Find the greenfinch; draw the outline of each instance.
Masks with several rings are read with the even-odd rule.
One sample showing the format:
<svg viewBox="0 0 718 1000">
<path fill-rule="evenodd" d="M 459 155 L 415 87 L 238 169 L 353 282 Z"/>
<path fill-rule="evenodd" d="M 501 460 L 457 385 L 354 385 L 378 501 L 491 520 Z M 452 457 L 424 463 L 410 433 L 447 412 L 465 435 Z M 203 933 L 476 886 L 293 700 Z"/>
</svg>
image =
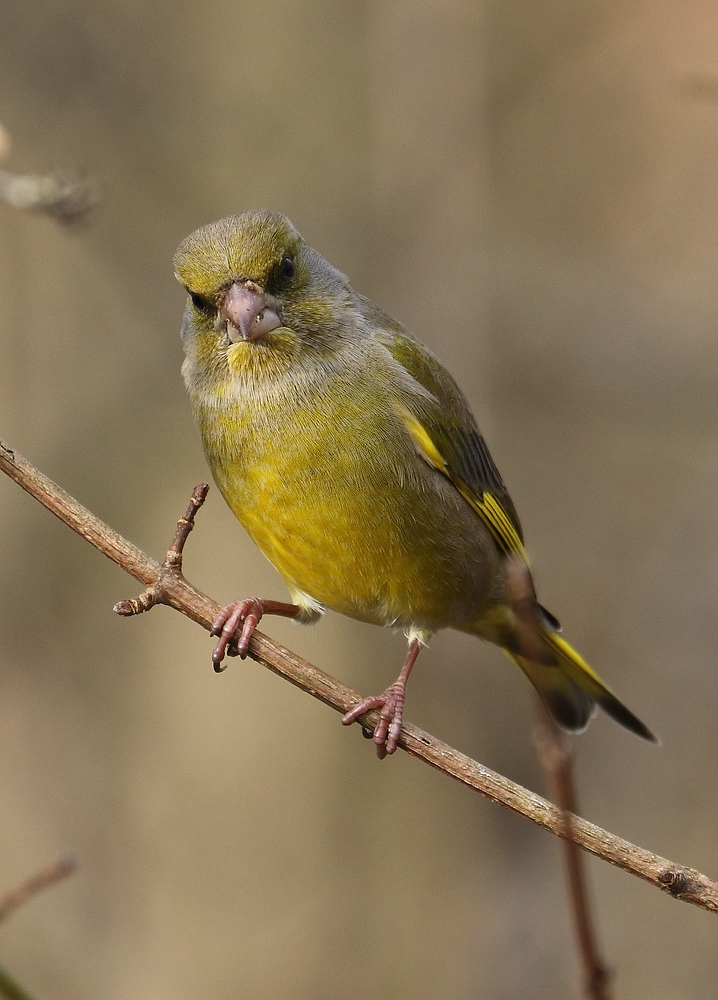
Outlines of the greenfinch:
<svg viewBox="0 0 718 1000">
<path fill-rule="evenodd" d="M 182 241 L 174 257 L 175 275 L 189 295 L 181 331 L 186 355 L 183 374 L 214 480 L 231 510 L 286 582 L 293 603 L 250 598 L 229 604 L 214 622 L 216 670 L 227 653 L 245 656 L 251 635 L 263 614 L 279 614 L 310 624 L 328 608 L 358 620 L 405 631 L 408 653 L 398 679 L 381 695 L 362 700 L 342 720 L 347 725 L 374 708 L 380 710 L 373 736 L 379 757 L 393 753 L 399 740 L 407 680 L 421 647 L 439 630 L 449 627 L 481 637 L 501 647 L 527 675 L 557 723 L 570 733 L 584 730 L 598 705 L 629 730 L 650 741 L 656 739 L 561 636 L 559 622 L 537 602 L 517 512 L 459 387 L 430 351 L 371 300 L 353 290 L 347 278 L 304 241 L 287 217 L 270 211 L 250 211 L 202 227 Z"/>
</svg>

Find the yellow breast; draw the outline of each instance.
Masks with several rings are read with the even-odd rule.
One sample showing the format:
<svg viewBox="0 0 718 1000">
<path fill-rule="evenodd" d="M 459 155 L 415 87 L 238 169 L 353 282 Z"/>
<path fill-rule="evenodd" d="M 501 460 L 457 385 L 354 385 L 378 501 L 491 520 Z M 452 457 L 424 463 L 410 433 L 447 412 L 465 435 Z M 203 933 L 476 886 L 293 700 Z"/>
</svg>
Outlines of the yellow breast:
<svg viewBox="0 0 718 1000">
<path fill-rule="evenodd" d="M 290 587 L 341 613 L 377 624 L 420 627 L 430 631 L 466 620 L 487 597 L 496 571 L 497 557 L 479 520 L 449 482 L 420 459 L 391 402 L 397 394 L 388 377 L 374 367 L 371 356 L 311 378 L 296 375 L 264 384 L 245 380 L 247 366 L 257 367 L 253 345 L 238 344 L 230 357 L 235 379 L 219 389 L 214 398 L 193 396 L 203 440 L 215 480 L 229 506 Z"/>
</svg>

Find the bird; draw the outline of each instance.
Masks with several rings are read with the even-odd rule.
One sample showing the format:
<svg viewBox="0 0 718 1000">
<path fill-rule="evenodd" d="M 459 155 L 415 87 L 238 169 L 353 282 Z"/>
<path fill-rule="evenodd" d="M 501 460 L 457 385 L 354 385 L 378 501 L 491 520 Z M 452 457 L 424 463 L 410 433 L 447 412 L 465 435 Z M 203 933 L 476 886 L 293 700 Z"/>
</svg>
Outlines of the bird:
<svg viewBox="0 0 718 1000">
<path fill-rule="evenodd" d="M 364 698 L 342 718 L 346 726 L 378 708 L 373 738 L 379 758 L 392 754 L 399 745 L 408 678 L 421 649 L 437 631 L 450 627 L 496 644 L 522 669 L 557 724 L 567 732 L 583 732 L 598 706 L 621 725 L 646 740 L 658 742 L 649 728 L 631 712 L 562 636 L 559 621 L 538 602 L 518 514 L 462 391 L 434 354 L 377 304 L 352 288 L 347 277 L 307 243 L 285 215 L 267 210 L 252 210 L 209 223 L 183 239 L 174 256 L 174 274 L 188 294 L 181 331 L 185 355 L 182 371 L 213 478 L 230 509 L 285 581 L 292 603 L 252 597 L 227 604 L 213 623 L 215 670 L 222 670 L 225 655 L 246 656 L 251 636 L 263 616 L 274 613 L 309 625 L 329 609 L 357 620 L 404 631 L 409 647 L 399 676 L 381 695 Z"/>
</svg>

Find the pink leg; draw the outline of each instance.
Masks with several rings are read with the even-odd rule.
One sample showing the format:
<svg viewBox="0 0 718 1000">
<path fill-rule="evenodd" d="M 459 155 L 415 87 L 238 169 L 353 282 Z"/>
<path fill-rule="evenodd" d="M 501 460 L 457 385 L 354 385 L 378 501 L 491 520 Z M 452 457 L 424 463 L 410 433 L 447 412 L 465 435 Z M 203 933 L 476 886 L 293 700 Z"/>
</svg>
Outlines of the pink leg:
<svg viewBox="0 0 718 1000">
<path fill-rule="evenodd" d="M 213 622 L 210 634 L 219 637 L 212 654 L 215 672 L 220 672 L 226 668 L 221 665 L 225 655 L 239 655 L 242 659 L 246 658 L 251 637 L 264 614 L 272 614 L 292 618 L 299 614 L 301 609 L 296 605 L 253 597 L 234 602 L 224 607 Z"/>
<path fill-rule="evenodd" d="M 378 757 L 382 759 L 388 754 L 394 754 L 401 734 L 403 711 L 407 681 L 420 650 L 421 646 L 418 639 L 413 639 L 409 644 L 407 655 L 399 677 L 382 695 L 365 698 L 342 718 L 342 724 L 349 725 L 366 712 L 381 707 L 379 719 L 373 735 Z"/>
</svg>

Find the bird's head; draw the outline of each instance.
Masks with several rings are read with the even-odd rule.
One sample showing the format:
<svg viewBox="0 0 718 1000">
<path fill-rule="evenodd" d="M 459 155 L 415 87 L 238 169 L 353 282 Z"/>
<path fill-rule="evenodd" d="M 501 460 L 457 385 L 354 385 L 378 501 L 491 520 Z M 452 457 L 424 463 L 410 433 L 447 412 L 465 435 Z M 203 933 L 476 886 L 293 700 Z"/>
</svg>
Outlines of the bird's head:
<svg viewBox="0 0 718 1000">
<path fill-rule="evenodd" d="M 212 350 L 226 353 L 232 345 L 287 346 L 287 339 L 295 346 L 307 342 L 326 347 L 351 291 L 346 278 L 307 244 L 284 215 L 267 211 L 252 211 L 223 219 L 198 229 L 181 243 L 174 257 L 175 275 L 190 295 L 182 335 L 186 338 L 200 338 L 204 351 Z"/>
</svg>

